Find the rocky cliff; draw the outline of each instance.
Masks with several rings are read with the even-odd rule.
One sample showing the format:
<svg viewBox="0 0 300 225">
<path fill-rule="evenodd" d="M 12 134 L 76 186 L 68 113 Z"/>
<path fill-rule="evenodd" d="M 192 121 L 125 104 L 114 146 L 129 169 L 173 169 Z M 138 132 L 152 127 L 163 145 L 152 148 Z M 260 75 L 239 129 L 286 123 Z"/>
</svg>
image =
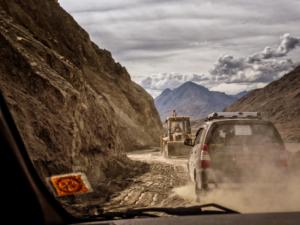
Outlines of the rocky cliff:
<svg viewBox="0 0 300 225">
<path fill-rule="evenodd" d="M 226 108 L 226 111 L 258 111 L 262 112 L 264 117 L 270 120 L 275 123 L 284 139 L 287 141 L 296 142 L 294 141 L 300 142 L 300 67 L 297 67 L 292 71 L 284 76 L 280 79 L 271 83 L 263 88 L 252 91 L 248 94 L 232 104 L 232 105 Z"/>
<path fill-rule="evenodd" d="M 97 47 L 90 39 L 88 34 L 61 8 L 56 0 L 49 0 L 45 1 L 35 0 L 20 1 L 16 0 L 1 0 L 0 5 L 0 88 L 8 102 L 26 145 L 35 164 L 45 177 L 51 174 L 78 171 L 86 172 L 89 178 L 93 184 L 98 184 L 105 180 L 115 172 L 125 171 L 126 163 L 130 164 L 122 152 L 149 145 L 158 145 L 161 128 L 161 123 L 152 98 L 139 86 L 131 81 L 129 74 L 123 66 L 115 62 L 109 51 Z"/>
</svg>

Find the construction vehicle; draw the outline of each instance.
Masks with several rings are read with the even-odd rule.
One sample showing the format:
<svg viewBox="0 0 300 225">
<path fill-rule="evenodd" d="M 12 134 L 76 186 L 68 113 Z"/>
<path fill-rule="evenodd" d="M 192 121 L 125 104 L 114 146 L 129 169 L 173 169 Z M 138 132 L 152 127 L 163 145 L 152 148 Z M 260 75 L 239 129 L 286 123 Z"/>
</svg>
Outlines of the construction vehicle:
<svg viewBox="0 0 300 225">
<path fill-rule="evenodd" d="M 161 152 L 164 157 L 167 158 L 174 156 L 175 157 L 188 157 L 189 154 L 191 150 L 191 147 L 184 145 L 184 140 L 192 138 L 191 135 L 190 117 L 184 116 L 177 116 L 176 112 L 174 109 L 172 116 L 167 118 L 164 124 L 164 128 L 165 132 L 163 137 L 161 139 Z"/>
</svg>

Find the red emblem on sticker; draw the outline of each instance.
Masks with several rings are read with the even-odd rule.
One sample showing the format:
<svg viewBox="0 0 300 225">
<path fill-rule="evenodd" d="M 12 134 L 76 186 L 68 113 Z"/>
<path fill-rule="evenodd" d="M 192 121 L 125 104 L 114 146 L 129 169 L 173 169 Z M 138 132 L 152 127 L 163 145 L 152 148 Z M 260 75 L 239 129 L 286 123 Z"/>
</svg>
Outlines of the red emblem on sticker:
<svg viewBox="0 0 300 225">
<path fill-rule="evenodd" d="M 57 196 L 61 197 L 64 196 L 81 194 L 90 192 L 91 188 L 87 180 L 86 176 L 82 173 L 70 173 L 72 174 L 67 174 L 51 176 L 49 180 L 51 184 L 55 190 Z"/>
</svg>

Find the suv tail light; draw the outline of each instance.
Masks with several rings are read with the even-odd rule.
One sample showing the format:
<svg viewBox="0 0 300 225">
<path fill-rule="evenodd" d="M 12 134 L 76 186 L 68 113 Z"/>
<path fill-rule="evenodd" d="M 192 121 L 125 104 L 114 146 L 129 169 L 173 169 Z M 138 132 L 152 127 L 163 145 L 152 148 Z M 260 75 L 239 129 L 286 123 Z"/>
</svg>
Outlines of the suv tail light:
<svg viewBox="0 0 300 225">
<path fill-rule="evenodd" d="M 205 143 L 202 147 L 200 154 L 200 164 L 202 169 L 206 169 L 210 167 L 210 161 L 211 161 L 208 151 L 208 145 L 206 144 Z"/>
</svg>

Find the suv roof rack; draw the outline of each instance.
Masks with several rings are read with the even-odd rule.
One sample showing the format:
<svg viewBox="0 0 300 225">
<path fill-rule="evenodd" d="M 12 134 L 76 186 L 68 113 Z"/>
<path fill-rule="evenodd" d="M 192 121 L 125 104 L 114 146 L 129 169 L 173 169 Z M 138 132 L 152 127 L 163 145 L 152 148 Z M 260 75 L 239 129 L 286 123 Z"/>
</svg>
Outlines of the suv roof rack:
<svg viewBox="0 0 300 225">
<path fill-rule="evenodd" d="M 259 112 L 213 112 L 207 116 L 206 121 L 208 121 L 216 119 L 227 119 L 240 118 L 257 119 L 262 119 L 261 113 Z"/>
</svg>

